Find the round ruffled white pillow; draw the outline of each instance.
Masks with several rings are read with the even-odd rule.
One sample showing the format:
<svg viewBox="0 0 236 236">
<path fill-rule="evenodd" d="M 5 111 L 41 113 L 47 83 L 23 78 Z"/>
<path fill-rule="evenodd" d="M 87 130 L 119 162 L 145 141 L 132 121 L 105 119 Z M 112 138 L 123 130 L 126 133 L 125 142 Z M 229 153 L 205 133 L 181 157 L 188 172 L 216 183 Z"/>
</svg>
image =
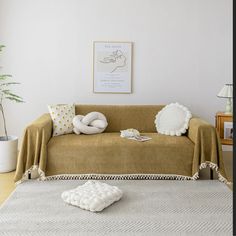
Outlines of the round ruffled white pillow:
<svg viewBox="0 0 236 236">
<path fill-rule="evenodd" d="M 180 136 L 185 133 L 188 128 L 189 122 L 192 116 L 191 112 L 185 106 L 181 105 L 178 103 L 171 103 L 163 108 L 156 116 L 155 123 L 158 134 L 159 133 L 167 135 L 175 136 Z"/>
</svg>

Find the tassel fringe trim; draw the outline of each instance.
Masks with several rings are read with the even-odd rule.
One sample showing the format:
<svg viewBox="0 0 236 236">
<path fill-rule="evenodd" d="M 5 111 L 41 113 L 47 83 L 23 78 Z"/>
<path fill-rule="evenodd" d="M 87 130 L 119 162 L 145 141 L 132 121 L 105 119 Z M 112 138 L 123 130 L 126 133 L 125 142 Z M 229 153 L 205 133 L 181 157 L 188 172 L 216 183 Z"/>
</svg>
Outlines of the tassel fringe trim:
<svg viewBox="0 0 236 236">
<path fill-rule="evenodd" d="M 38 180 L 42 181 L 59 180 L 86 180 L 90 179 L 97 180 L 197 180 L 199 177 L 199 172 L 200 170 L 208 167 L 217 172 L 219 181 L 223 182 L 223 183 L 231 185 L 232 183 L 230 182 L 220 174 L 217 164 L 215 164 L 211 162 L 203 162 L 199 167 L 199 171 L 195 173 L 192 177 L 188 176 L 179 175 L 167 174 L 119 174 L 115 175 L 109 174 L 65 174 L 49 176 L 45 177 L 45 172 L 40 169 L 38 165 L 34 165 L 29 168 L 23 175 L 22 179 L 15 183 L 17 184 L 21 183 L 26 180 L 28 179 L 28 175 L 32 170 L 36 170 L 37 168 L 39 176 Z"/>
<path fill-rule="evenodd" d="M 200 170 L 204 169 L 208 167 L 213 170 L 216 171 L 216 172 L 218 176 L 218 180 L 226 184 L 231 185 L 232 185 L 232 182 L 229 182 L 226 178 L 221 175 L 218 169 L 218 165 L 214 163 L 207 161 L 208 162 L 201 163 L 200 167 L 199 165 L 199 170 Z M 192 178 L 193 180 L 197 180 L 199 177 L 199 171 L 195 173 Z"/>
<path fill-rule="evenodd" d="M 23 174 L 21 179 L 20 180 L 16 182 L 16 186 L 17 185 L 25 181 L 26 180 L 28 180 L 28 175 L 34 170 L 39 170 L 39 169 L 38 165 L 33 165 L 28 169 L 26 170 L 24 174 Z"/>
<path fill-rule="evenodd" d="M 122 174 L 118 175 L 106 174 L 78 174 L 80 175 L 72 174 L 66 174 L 62 175 L 47 176 L 44 180 L 86 180 L 90 179 L 97 180 L 155 180 L 160 179 L 165 180 L 163 179 L 170 180 L 191 180 L 192 178 L 193 177 L 178 175 L 158 174 Z"/>
</svg>

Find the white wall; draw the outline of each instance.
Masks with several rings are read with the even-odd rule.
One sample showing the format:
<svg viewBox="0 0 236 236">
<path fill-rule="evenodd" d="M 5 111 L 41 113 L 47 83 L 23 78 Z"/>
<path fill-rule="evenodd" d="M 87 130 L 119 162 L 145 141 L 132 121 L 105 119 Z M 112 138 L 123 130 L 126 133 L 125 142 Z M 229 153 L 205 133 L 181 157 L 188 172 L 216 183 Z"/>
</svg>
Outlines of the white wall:
<svg viewBox="0 0 236 236">
<path fill-rule="evenodd" d="M 30 122 L 41 114 L 47 111 L 47 104 L 75 102 L 97 104 L 165 104 L 177 101 L 189 107 L 192 112 L 201 116 L 213 124 L 216 111 L 223 110 L 226 100 L 215 97 L 224 83 L 232 83 L 232 0 L 69 0 L 0 0 L 0 43 L 7 46 L 0 58 L 1 72 L 11 73 L 16 81 L 23 83 L 15 90 L 24 97 L 26 103 L 22 104 L 7 103 L 7 116 L 9 133 L 20 136 L 26 124 Z M 133 94 L 127 95 L 105 94 L 92 94 L 92 44 L 94 40 L 134 41 L 133 76 Z M 2 133 L 2 122 L 0 126 Z"/>
</svg>

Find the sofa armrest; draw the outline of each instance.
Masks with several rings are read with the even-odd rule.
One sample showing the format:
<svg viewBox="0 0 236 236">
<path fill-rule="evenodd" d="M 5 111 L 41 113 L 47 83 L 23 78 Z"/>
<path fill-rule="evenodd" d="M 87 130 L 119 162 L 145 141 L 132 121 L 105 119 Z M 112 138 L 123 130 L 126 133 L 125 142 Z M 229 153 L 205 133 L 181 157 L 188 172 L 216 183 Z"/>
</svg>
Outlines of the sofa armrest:
<svg viewBox="0 0 236 236">
<path fill-rule="evenodd" d="M 193 174 L 199 173 L 199 170 L 208 166 L 213 169 L 218 173 L 219 179 L 223 181 L 223 182 L 227 182 L 225 172 L 222 155 L 222 149 L 220 139 L 215 127 L 200 118 L 194 117 L 189 121 L 189 129 L 187 135 L 190 140 L 194 143 L 193 169 Z"/>
<path fill-rule="evenodd" d="M 215 128 L 213 126 L 202 119 L 197 117 L 194 117 L 190 119 L 189 123 L 189 127 L 187 135 L 193 143 L 197 143 L 199 137 L 199 133 L 202 132 L 208 133 L 213 131 L 213 133 L 215 132 Z"/>
<path fill-rule="evenodd" d="M 47 144 L 52 136 L 52 122 L 51 118 L 49 114 L 44 114 L 29 125 L 25 128 L 22 141 L 20 150 L 17 161 L 17 166 L 14 181 L 17 182 L 27 177 L 27 171 L 33 168 L 38 168 L 44 171 L 46 167 L 47 149 Z"/>
</svg>

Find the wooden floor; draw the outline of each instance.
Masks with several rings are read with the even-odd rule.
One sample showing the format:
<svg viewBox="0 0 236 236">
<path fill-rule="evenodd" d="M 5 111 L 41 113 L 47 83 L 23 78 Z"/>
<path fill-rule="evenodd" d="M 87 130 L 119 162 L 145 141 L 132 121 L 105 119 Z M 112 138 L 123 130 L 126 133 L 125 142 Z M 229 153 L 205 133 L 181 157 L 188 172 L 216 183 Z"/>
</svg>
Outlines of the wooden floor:
<svg viewBox="0 0 236 236">
<path fill-rule="evenodd" d="M 0 174 L 0 205 L 4 202 L 15 188 L 15 185 L 13 180 L 15 172 L 14 170 L 13 172 L 5 173 Z M 233 156 L 232 152 L 223 152 L 224 162 L 227 178 L 231 183 L 233 179 Z M 205 179 L 209 178 L 209 171 L 205 170 L 203 170 L 201 174 L 200 172 L 200 177 L 201 179 Z M 231 188 L 232 190 L 232 186 L 228 186 Z"/>
<path fill-rule="evenodd" d="M 0 204 L 2 204 L 5 200 L 15 188 L 15 184 L 13 180 L 15 173 L 15 171 L 7 173 L 1 173 L 0 176 Z"/>
</svg>

